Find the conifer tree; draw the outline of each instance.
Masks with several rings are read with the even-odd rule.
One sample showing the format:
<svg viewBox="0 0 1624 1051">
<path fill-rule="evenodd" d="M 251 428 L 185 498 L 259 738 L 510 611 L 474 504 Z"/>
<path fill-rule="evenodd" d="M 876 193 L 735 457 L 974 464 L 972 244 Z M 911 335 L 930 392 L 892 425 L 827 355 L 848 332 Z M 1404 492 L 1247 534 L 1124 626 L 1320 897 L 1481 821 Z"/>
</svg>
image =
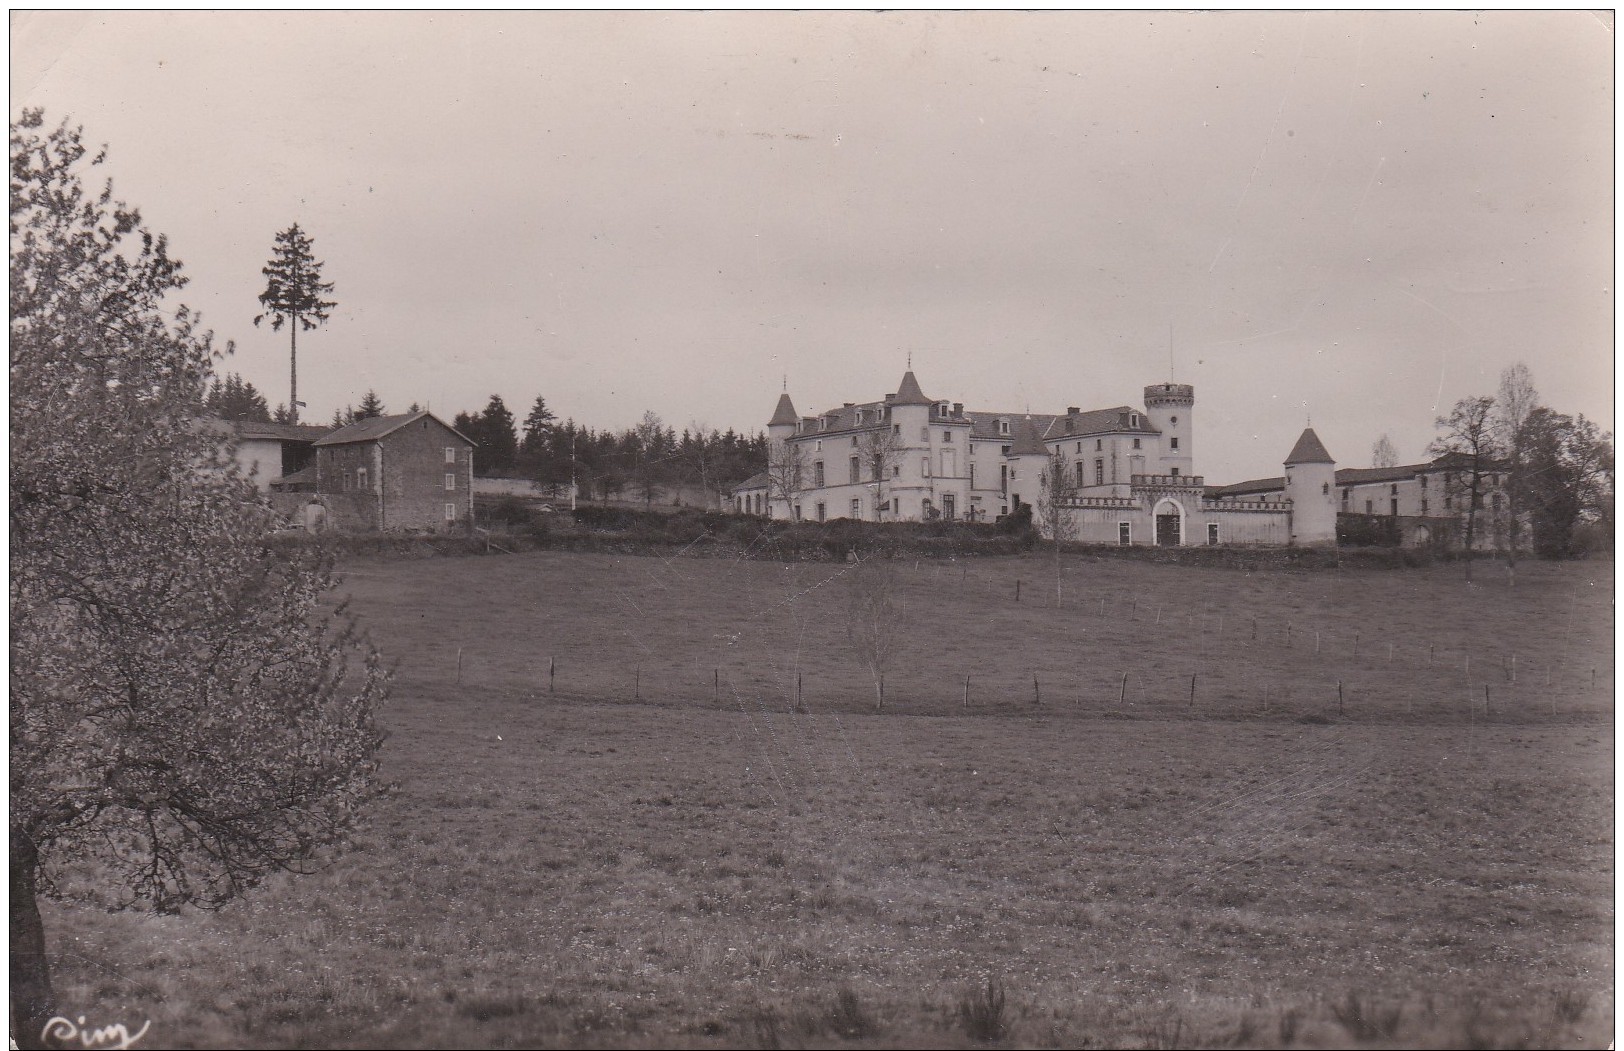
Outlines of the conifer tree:
<svg viewBox="0 0 1624 1051">
<path fill-rule="evenodd" d="M 333 283 L 321 281 L 322 262 L 313 257 L 311 238 L 296 223 L 276 235 L 272 258 L 262 270 L 268 285 L 258 298 L 265 311 L 253 318 L 256 327 L 269 318 L 273 332 L 288 324 L 290 331 L 290 367 L 291 387 L 289 407 L 296 424 L 300 405 L 297 394 L 297 336 L 299 329 L 312 330 L 327 319 L 336 302 L 322 298 L 333 291 Z"/>
</svg>

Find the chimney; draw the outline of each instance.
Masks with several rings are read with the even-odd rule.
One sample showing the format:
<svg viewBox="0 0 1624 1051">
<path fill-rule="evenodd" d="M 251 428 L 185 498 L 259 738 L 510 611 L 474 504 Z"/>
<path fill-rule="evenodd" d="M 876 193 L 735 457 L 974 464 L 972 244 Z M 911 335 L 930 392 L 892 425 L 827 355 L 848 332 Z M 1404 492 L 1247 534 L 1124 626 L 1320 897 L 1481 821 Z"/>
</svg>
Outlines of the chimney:
<svg viewBox="0 0 1624 1051">
<path fill-rule="evenodd" d="M 960 418 L 963 414 L 963 403 L 954 403 L 953 408 L 953 415 Z"/>
<path fill-rule="evenodd" d="M 1069 406 L 1067 409 L 1067 414 L 1074 416 L 1080 414 L 1080 407 L 1074 406 Z"/>
</svg>

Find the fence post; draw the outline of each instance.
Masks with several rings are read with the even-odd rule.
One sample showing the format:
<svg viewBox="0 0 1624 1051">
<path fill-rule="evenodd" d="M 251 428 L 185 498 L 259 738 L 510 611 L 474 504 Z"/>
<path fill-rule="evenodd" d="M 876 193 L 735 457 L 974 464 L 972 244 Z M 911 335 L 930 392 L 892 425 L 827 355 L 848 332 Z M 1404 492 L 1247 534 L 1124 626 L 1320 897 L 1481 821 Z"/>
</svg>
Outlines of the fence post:
<svg viewBox="0 0 1624 1051">
<path fill-rule="evenodd" d="M 1490 701 L 1490 685 L 1486 681 L 1484 684 L 1485 706 L 1485 715 L 1488 716 L 1491 710 Z"/>
<path fill-rule="evenodd" d="M 1034 696 L 1034 705 L 1040 705 L 1041 701 L 1038 674 L 1034 672 L 1033 676 Z"/>
<path fill-rule="evenodd" d="M 554 692 L 556 669 L 556 656 L 550 656 L 549 661 L 549 695 Z"/>
<path fill-rule="evenodd" d="M 1337 683 L 1338 699 L 1338 709 L 1339 715 L 1344 713 L 1344 694 L 1342 681 L 1339 679 Z"/>
<path fill-rule="evenodd" d="M 1356 660 L 1359 653 L 1360 633 L 1356 630 L 1353 651 L 1353 656 Z"/>
<path fill-rule="evenodd" d="M 803 705 L 802 701 L 803 693 L 803 677 L 802 673 L 799 669 L 797 672 L 796 695 L 796 708 L 797 712 L 801 711 Z"/>
<path fill-rule="evenodd" d="M 1195 698 L 1196 682 L 1197 674 L 1192 672 L 1190 685 L 1189 706 L 1193 708 Z"/>
<path fill-rule="evenodd" d="M 713 706 L 719 706 L 720 701 L 719 690 L 719 668 L 713 668 Z"/>
<path fill-rule="evenodd" d="M 640 700 L 640 662 L 635 666 L 634 679 L 634 700 Z"/>
<path fill-rule="evenodd" d="M 463 648 L 459 646 L 457 651 L 456 664 L 456 681 L 457 685 L 461 685 L 462 677 Z"/>
<path fill-rule="evenodd" d="M 1125 697 L 1126 685 L 1129 673 L 1125 672 L 1122 675 L 1120 692 L 1119 693 L 1119 710 L 1125 706 Z"/>
<path fill-rule="evenodd" d="M 970 681 L 971 677 L 968 673 L 965 677 L 963 700 L 963 705 L 967 708 L 969 704 L 970 690 Z"/>
<path fill-rule="evenodd" d="M 1020 603 L 1021 589 L 1021 580 L 1017 577 L 1015 592 L 1015 601 Z"/>
</svg>

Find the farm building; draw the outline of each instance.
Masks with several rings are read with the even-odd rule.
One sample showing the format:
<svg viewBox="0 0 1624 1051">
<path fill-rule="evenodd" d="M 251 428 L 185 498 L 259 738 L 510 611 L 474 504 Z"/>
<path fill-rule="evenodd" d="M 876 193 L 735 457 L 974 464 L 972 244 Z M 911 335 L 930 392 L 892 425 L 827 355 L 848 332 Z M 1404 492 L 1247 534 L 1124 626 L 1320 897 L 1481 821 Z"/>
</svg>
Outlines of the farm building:
<svg viewBox="0 0 1624 1051">
<path fill-rule="evenodd" d="M 314 442 L 315 461 L 298 476 L 286 478 L 278 505 L 297 504 L 304 525 L 355 531 L 448 531 L 471 526 L 473 510 L 473 442 L 426 410 L 412 413 L 365 419 L 325 434 Z"/>
<path fill-rule="evenodd" d="M 1451 453 L 1424 463 L 1390 467 L 1336 469 L 1331 485 L 1337 496 L 1336 513 L 1343 527 L 1380 526 L 1396 534 L 1395 539 L 1407 545 L 1418 545 L 1461 534 L 1468 505 L 1472 503 L 1470 457 Z M 1474 548 L 1487 549 L 1503 546 L 1509 524 L 1508 499 L 1506 493 L 1507 467 L 1491 460 L 1480 470 Z M 1208 498 L 1219 503 L 1234 501 L 1278 503 L 1286 500 L 1285 477 L 1276 476 L 1207 489 Z"/>
<path fill-rule="evenodd" d="M 1335 544 L 1335 509 L 1330 483 L 1334 466 L 1310 429 L 1285 463 L 1293 488 L 1286 499 L 1208 498 L 1203 478 L 1193 473 L 1194 389 L 1189 384 L 1161 383 L 1144 387 L 1143 409 L 1130 405 L 1047 414 L 967 410 L 963 404 L 927 397 L 910 369 L 895 392 L 875 401 L 845 404 L 813 416 L 799 416 L 785 391 L 768 425 L 768 468 L 732 490 L 734 511 L 800 520 L 846 518 L 887 521 L 950 519 L 990 521 L 1029 505 L 1040 509 L 1048 473 L 1058 463 L 1066 473 L 1067 491 L 1060 504 L 1082 541 L 1173 546 L 1208 544 Z"/>
<path fill-rule="evenodd" d="M 200 418 L 195 425 L 205 432 L 218 435 L 223 442 L 230 442 L 234 461 L 242 476 L 251 480 L 261 492 L 272 491 L 286 477 L 298 473 L 313 460 L 315 441 L 332 431 L 330 427 L 210 418 Z"/>
</svg>

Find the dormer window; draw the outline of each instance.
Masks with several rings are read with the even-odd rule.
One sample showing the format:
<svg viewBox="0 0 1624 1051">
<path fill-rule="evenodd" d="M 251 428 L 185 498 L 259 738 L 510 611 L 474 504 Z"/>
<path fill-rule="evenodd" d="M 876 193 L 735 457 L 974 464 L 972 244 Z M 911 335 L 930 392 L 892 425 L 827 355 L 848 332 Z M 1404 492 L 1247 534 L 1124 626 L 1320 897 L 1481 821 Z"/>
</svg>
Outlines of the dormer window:
<svg viewBox="0 0 1624 1051">
<path fill-rule="evenodd" d="M 948 418 L 951 414 L 951 403 L 945 401 L 938 404 L 938 413 L 941 418 Z"/>
<path fill-rule="evenodd" d="M 1129 420 L 1130 424 L 1130 428 L 1137 428 L 1139 425 L 1139 418 L 1138 414 L 1130 414 Z"/>
<path fill-rule="evenodd" d="M 828 417 L 819 417 L 819 431 L 827 430 L 829 421 Z"/>
<path fill-rule="evenodd" d="M 861 407 L 856 410 L 856 425 L 860 427 L 864 424 L 864 411 Z"/>
<path fill-rule="evenodd" d="M 1001 435 L 1008 435 L 1010 432 L 1009 427 L 1009 423 L 1007 419 L 1000 419 L 997 421 L 998 429 L 998 433 Z"/>
</svg>

